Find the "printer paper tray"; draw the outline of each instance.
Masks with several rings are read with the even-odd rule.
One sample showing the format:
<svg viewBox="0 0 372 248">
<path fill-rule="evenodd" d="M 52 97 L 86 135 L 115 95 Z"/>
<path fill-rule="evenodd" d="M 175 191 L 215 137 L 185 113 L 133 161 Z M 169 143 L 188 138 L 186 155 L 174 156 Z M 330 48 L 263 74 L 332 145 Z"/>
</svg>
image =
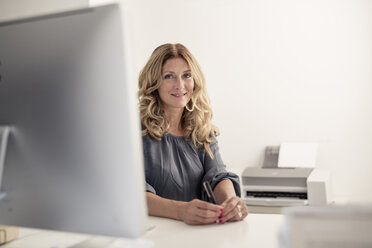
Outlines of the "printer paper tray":
<svg viewBox="0 0 372 248">
<path fill-rule="evenodd" d="M 244 199 L 247 205 L 262 206 L 282 206 L 280 207 L 289 206 L 301 206 L 308 205 L 308 201 L 306 200 L 300 199 L 280 198 L 260 198 L 248 197 Z"/>
</svg>

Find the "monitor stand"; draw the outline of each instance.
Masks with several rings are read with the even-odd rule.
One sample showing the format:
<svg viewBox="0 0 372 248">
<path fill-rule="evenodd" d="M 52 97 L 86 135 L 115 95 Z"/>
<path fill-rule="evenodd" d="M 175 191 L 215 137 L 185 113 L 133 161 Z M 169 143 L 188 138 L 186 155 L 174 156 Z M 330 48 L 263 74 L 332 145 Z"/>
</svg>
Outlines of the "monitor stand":
<svg viewBox="0 0 372 248">
<path fill-rule="evenodd" d="M 69 248 L 95 248 L 104 247 L 108 247 L 114 242 L 114 238 L 108 237 L 96 236 L 92 236 L 92 237 L 82 242 L 72 246 Z"/>
<path fill-rule="evenodd" d="M 72 246 L 69 246 L 69 248 L 99 248 L 103 247 L 112 248 L 127 247 L 136 248 L 153 247 L 153 241 L 148 240 L 140 238 L 135 239 L 127 238 L 119 238 L 104 236 L 93 236 L 84 241 Z"/>
<path fill-rule="evenodd" d="M 5 163 L 5 159 L 7 144 L 8 138 L 10 131 L 10 126 L 0 125 L 0 200 L 6 196 L 6 193 L 1 191 L 2 182 L 4 165 Z"/>
</svg>

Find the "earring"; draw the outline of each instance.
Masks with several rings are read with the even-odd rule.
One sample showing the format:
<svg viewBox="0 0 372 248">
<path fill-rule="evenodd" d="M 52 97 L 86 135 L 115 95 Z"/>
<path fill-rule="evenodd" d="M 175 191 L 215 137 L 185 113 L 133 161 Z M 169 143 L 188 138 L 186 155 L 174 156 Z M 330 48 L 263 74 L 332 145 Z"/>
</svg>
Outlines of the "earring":
<svg viewBox="0 0 372 248">
<path fill-rule="evenodd" d="M 188 104 L 186 104 L 185 108 L 190 112 L 191 112 L 195 109 L 195 105 L 191 99 L 190 102 L 192 102 L 192 106 L 191 110 L 188 106 Z"/>
</svg>

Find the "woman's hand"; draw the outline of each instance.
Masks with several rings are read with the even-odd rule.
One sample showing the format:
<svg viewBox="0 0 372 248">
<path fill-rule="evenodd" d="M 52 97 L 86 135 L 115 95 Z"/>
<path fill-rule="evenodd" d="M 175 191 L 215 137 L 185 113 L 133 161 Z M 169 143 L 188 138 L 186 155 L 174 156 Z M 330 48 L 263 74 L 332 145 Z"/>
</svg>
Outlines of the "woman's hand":
<svg viewBox="0 0 372 248">
<path fill-rule="evenodd" d="M 184 221 L 186 223 L 192 225 L 210 224 L 215 223 L 219 218 L 220 217 L 224 207 L 210 203 L 196 199 L 193 200 L 184 204 L 180 209 L 180 219 Z"/>
<path fill-rule="evenodd" d="M 248 214 L 248 209 L 244 201 L 239 198 L 240 197 L 234 196 L 224 201 L 221 205 L 223 207 L 223 211 L 222 216 L 220 219 L 222 223 L 229 221 L 239 221 L 244 219 Z"/>
</svg>

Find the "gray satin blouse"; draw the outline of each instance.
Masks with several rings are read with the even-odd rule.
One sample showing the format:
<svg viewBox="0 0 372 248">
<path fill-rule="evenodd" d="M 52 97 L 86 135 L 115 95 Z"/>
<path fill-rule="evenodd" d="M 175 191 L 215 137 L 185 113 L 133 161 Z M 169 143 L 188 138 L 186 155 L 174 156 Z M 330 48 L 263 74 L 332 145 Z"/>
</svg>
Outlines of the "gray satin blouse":
<svg viewBox="0 0 372 248">
<path fill-rule="evenodd" d="M 208 201 L 208 198 L 202 186 L 202 182 L 207 181 L 211 184 L 212 190 L 222 179 L 230 179 L 234 186 L 236 194 L 240 196 L 239 178 L 236 174 L 226 171 L 226 167 L 221 158 L 217 141 L 211 142 L 210 147 L 215 159 L 211 159 L 205 150 L 201 151 L 193 145 L 192 141 L 187 141 L 181 136 L 175 136 L 166 132 L 160 142 L 155 140 L 149 135 L 143 136 L 144 160 L 146 180 L 146 191 L 151 192 L 164 198 L 182 201 L 189 201 L 195 198 Z"/>
</svg>

